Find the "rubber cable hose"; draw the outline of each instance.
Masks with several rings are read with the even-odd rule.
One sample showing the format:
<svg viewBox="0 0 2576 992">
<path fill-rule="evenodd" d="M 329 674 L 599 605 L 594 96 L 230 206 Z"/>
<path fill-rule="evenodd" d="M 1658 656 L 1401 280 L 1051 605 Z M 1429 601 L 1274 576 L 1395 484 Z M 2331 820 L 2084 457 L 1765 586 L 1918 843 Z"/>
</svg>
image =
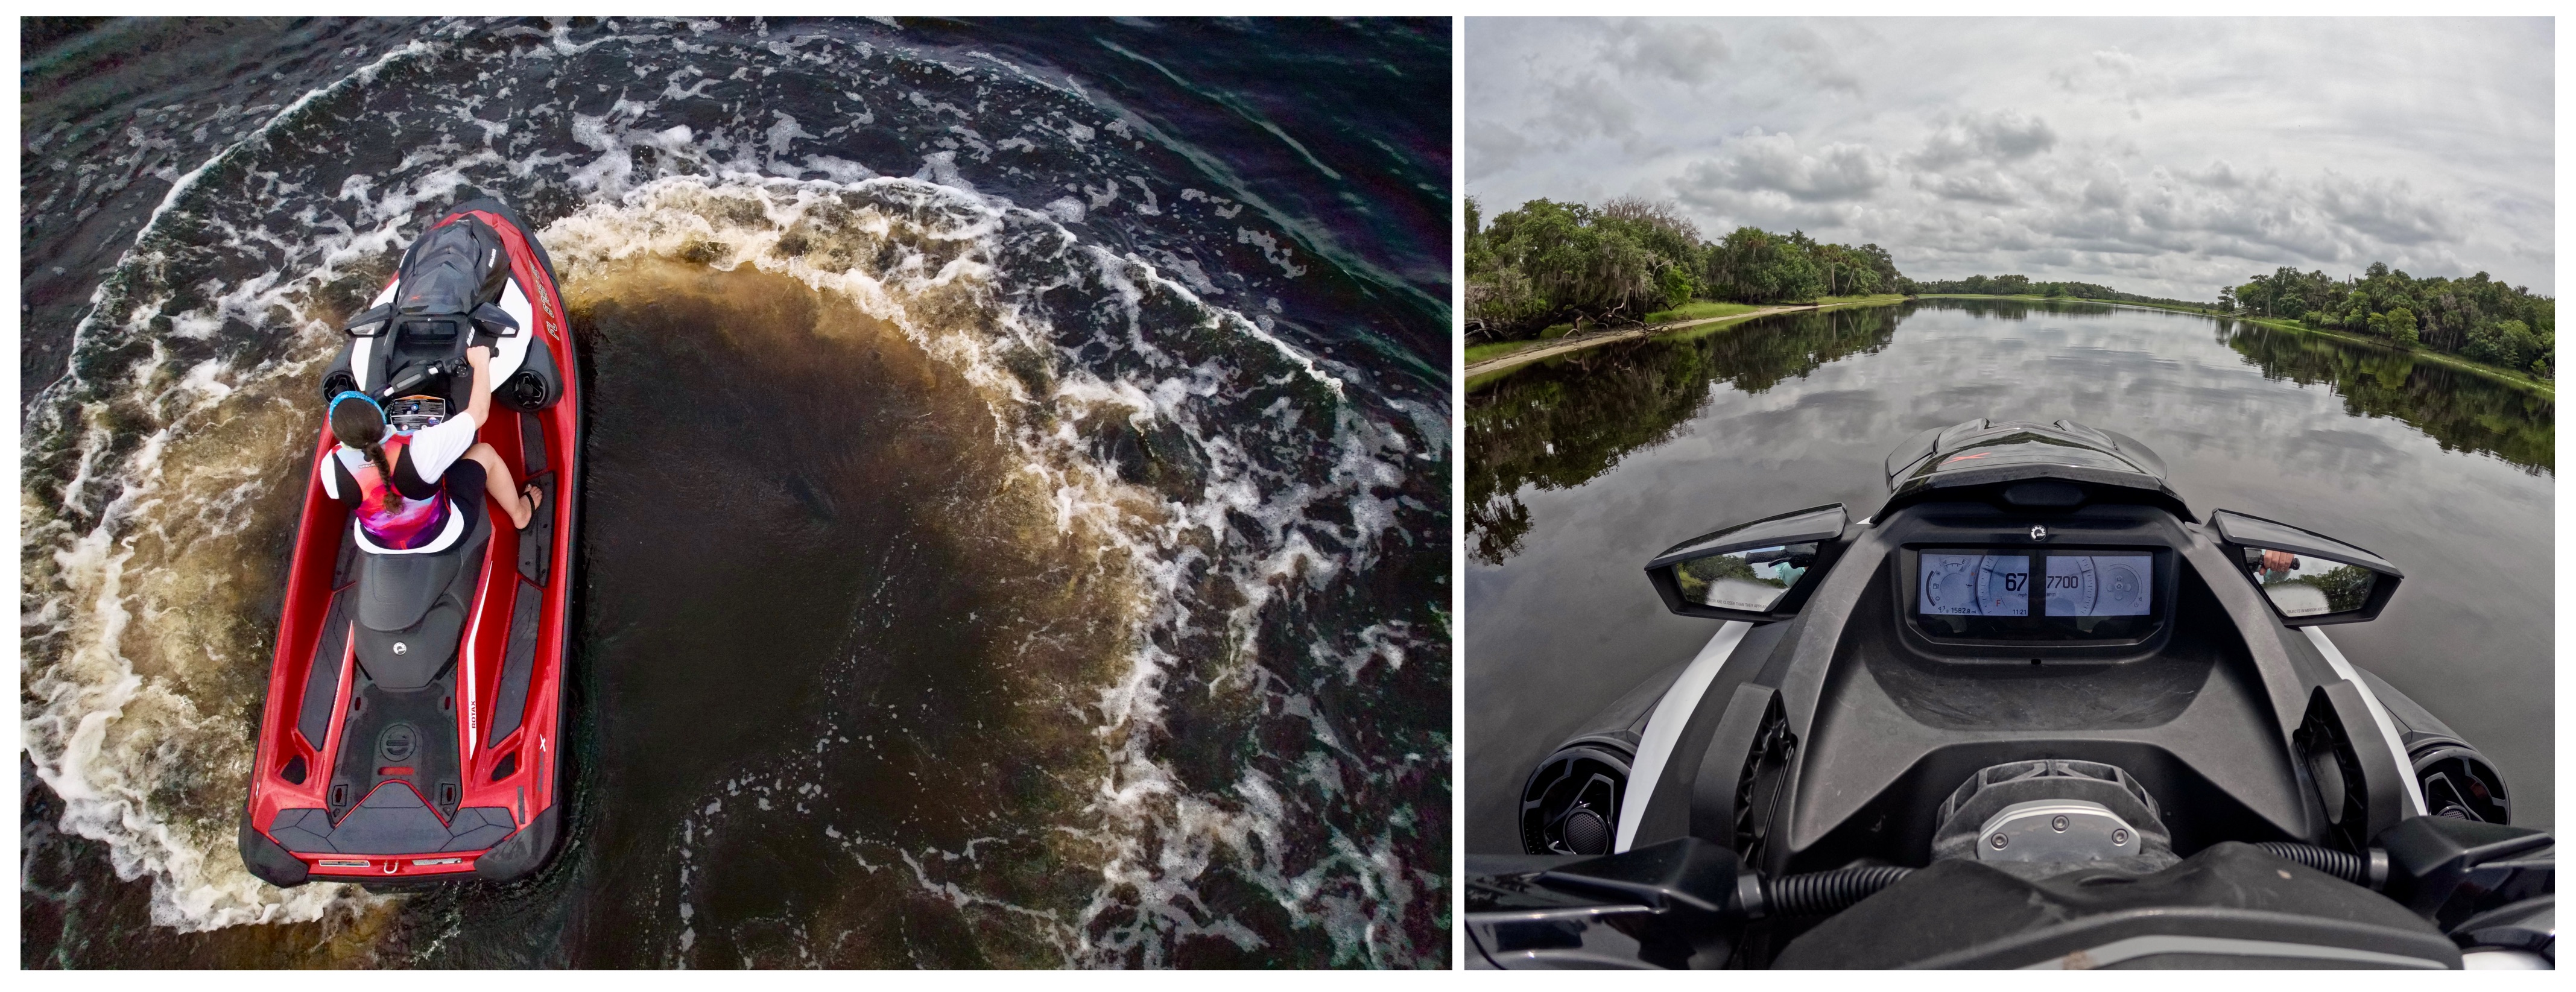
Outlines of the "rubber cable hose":
<svg viewBox="0 0 2576 992">
<path fill-rule="evenodd" d="M 1783 876 L 1763 882 L 1768 914 L 1776 916 L 1821 916 L 1836 913 L 1874 894 L 1912 873 L 1915 869 L 1899 866 L 1872 866 Z"/>
<path fill-rule="evenodd" d="M 2368 862 L 2361 857 L 2348 852 L 2311 844 L 2292 842 L 2261 842 L 2253 846 L 2273 855 L 2337 877 L 2357 885 L 2368 886 Z"/>
</svg>

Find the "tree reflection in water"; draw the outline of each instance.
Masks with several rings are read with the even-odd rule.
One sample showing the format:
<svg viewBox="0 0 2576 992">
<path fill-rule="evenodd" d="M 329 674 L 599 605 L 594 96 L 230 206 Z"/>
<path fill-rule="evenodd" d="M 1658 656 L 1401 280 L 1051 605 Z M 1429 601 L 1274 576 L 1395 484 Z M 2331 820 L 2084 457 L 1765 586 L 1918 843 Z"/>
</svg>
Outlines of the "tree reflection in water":
<svg viewBox="0 0 2576 992">
<path fill-rule="evenodd" d="M 2554 474 L 2554 399 L 2547 395 L 2431 361 L 2395 349 L 2219 318 L 2216 339 L 2247 358 L 2267 378 L 2330 386 L 2343 399 L 2346 411 L 2355 416 L 2396 418 L 2433 438 L 2444 449 L 2491 454 L 2534 475 Z"/>
<path fill-rule="evenodd" d="M 1704 407 L 1717 383 L 1754 395 L 1834 361 L 1883 349 L 1907 315 L 1922 308 L 1964 311 L 2009 321 L 2035 315 L 2107 315 L 2121 308 L 2099 303 L 1929 298 L 1899 306 L 1810 312 L 1582 351 L 1528 366 L 1471 389 L 1465 404 L 1467 439 L 1467 523 L 1474 560 L 1497 566 L 1518 552 L 1532 520 L 1519 495 L 1524 487 L 1558 491 L 1582 485 L 1610 470 L 1631 452 L 1663 442 Z M 2554 474 L 2554 400 L 2547 395 L 2379 346 L 2214 317 L 2217 341 L 2241 355 L 2266 378 L 2331 388 L 2353 416 L 2395 418 L 2434 439 L 2444 449 L 2489 454 L 2535 475 Z"/>
<path fill-rule="evenodd" d="M 1525 486 L 1558 490 L 1580 485 L 1606 472 L 1631 451 L 1661 443 L 1702 408 L 1717 382 L 1754 395 L 1843 357 L 1874 352 L 1889 342 L 1907 307 L 1871 307 L 1781 315 L 1703 333 L 1637 341 L 1578 352 L 1523 368 L 1469 394 L 1465 406 L 1467 437 L 1467 526 L 1472 538 L 1470 553 L 1478 562 L 1497 566 L 1516 552 L 1531 520 L 1517 493 Z"/>
</svg>

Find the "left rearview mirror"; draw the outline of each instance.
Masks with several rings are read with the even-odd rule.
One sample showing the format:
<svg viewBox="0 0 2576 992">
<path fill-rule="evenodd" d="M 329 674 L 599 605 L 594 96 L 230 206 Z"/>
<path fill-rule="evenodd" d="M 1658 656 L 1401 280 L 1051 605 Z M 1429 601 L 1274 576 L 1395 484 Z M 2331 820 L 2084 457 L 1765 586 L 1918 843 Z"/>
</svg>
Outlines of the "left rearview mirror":
<svg viewBox="0 0 2576 992">
<path fill-rule="evenodd" d="M 2231 511 L 2215 510 L 2210 519 L 2247 577 L 2261 592 L 2286 626 L 2297 627 L 2366 621 L 2375 618 L 2392 597 L 2403 576 L 2394 565 L 2367 550 L 2296 527 Z"/>
<path fill-rule="evenodd" d="M 1792 617 L 1820 577 L 1849 521 L 1843 507 L 1836 504 L 1789 513 L 1717 531 L 1681 543 L 1650 560 L 1645 569 L 1668 609 L 1680 615 L 1765 622 Z"/>
<path fill-rule="evenodd" d="M 384 304 L 372 307 L 351 317 L 344 326 L 344 333 L 353 338 L 379 336 L 395 313 L 393 304 Z"/>
</svg>

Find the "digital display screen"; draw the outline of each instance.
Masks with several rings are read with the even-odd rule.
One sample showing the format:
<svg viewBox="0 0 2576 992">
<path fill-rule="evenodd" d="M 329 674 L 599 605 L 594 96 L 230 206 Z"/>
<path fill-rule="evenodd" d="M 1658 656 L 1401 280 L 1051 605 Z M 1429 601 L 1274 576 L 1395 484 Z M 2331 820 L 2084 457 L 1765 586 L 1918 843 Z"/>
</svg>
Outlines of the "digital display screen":
<svg viewBox="0 0 2576 992">
<path fill-rule="evenodd" d="M 2047 558 L 2044 592 L 2044 615 L 2051 617 L 2094 617 L 2141 616 L 2149 614 L 2153 556 L 2142 554 L 2082 554 L 2078 555 L 2053 555 Z"/>
<path fill-rule="evenodd" d="M 2156 635 L 2170 606 L 2161 602 L 2159 589 L 2172 581 L 2156 550 L 2123 548 L 1935 547 L 1910 551 L 1913 586 L 1909 615 L 1918 630 L 1934 638 L 1990 643 L 2103 643 L 2138 640 Z"/>
<path fill-rule="evenodd" d="M 1927 550 L 1919 553 L 1919 612 L 1925 615 L 2029 617 L 2031 558 L 2026 554 L 1996 554 L 1973 550 Z"/>
</svg>

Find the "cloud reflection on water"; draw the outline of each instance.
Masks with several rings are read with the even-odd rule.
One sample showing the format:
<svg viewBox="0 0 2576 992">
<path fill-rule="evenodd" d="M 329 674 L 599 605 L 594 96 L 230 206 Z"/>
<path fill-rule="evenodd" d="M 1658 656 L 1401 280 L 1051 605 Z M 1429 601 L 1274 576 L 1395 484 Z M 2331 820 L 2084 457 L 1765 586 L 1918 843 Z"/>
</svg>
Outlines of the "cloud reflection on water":
<svg viewBox="0 0 2576 992">
<path fill-rule="evenodd" d="M 2197 513 L 2223 507 L 2296 522 L 2380 552 L 2406 569 L 2407 585 L 2380 621 L 2333 631 L 2346 653 L 2470 735 L 2505 771 L 2524 822 L 2546 822 L 2552 800 L 2550 669 L 2554 403 L 2498 382 L 2372 347 L 2190 315 L 2103 306 L 1927 301 L 1903 307 L 1836 311 L 1768 319 L 1690 341 L 1624 344 L 1518 371 L 1471 393 L 1466 403 L 1469 543 L 1465 616 L 1468 850 L 1504 851 L 1516 844 L 1508 808 L 1529 766 L 1576 724 L 1643 678 L 1688 657 L 1711 633 L 1708 624 L 1666 614 L 1637 567 L 1678 538 L 1799 507 L 1839 501 L 1866 516 L 1884 500 L 1884 455 L 1911 432 L 1977 417 L 2076 420 L 2139 437 L 2167 459 L 2173 484 Z"/>
</svg>

